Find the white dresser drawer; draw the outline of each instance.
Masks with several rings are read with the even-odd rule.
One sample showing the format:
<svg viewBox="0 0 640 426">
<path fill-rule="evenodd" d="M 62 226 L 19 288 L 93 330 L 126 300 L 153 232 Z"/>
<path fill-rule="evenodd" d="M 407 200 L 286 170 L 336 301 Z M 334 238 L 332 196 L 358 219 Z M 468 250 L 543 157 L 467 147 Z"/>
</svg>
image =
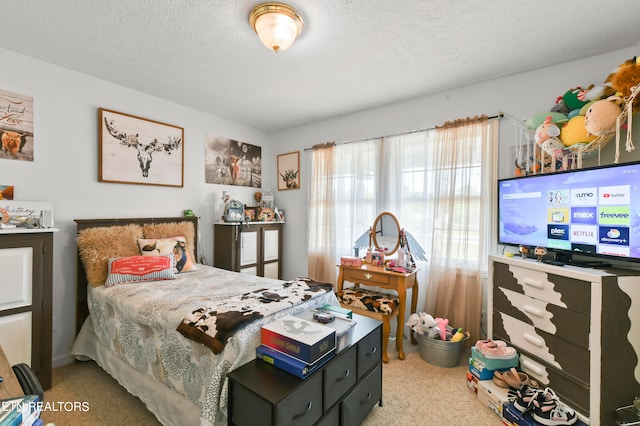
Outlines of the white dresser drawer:
<svg viewBox="0 0 640 426">
<path fill-rule="evenodd" d="M 567 277 L 529 268 L 499 263 L 494 263 L 493 285 L 504 288 L 568 309 L 586 314 L 590 313 L 591 302 L 590 295 L 590 282 Z"/>
<path fill-rule="evenodd" d="M 574 344 L 541 330 L 501 312 L 494 311 L 494 338 L 502 338 L 510 342 L 519 352 L 523 351 L 533 355 L 586 385 L 589 383 L 589 351 Z"/>
<path fill-rule="evenodd" d="M 572 310 L 501 287 L 493 287 L 493 303 L 494 309 L 533 326 L 586 349 L 589 349 L 590 316 L 586 314 Z"/>
</svg>

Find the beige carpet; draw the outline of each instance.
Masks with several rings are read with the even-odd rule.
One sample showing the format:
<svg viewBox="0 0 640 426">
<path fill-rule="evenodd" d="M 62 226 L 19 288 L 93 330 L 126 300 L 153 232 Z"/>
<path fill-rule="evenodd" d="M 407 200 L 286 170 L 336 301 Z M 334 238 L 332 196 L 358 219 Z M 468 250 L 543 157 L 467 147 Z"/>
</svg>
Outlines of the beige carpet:
<svg viewBox="0 0 640 426">
<path fill-rule="evenodd" d="M 482 405 L 466 385 L 466 366 L 463 361 L 460 366 L 453 368 L 443 368 L 431 365 L 421 359 L 416 346 L 405 343 L 406 360 L 400 362 L 390 343 L 389 354 L 390 362 L 383 365 L 383 407 L 376 406 L 362 424 L 368 426 L 410 425 L 415 426 L 446 425 L 502 426 L 501 420 L 487 408 Z M 159 425 L 157 421 L 140 400 L 130 394 L 93 362 L 89 361 L 70 364 L 53 370 L 53 388 L 45 393 L 45 401 L 57 409 L 44 412 L 42 416 L 45 423 L 54 423 L 58 426 L 91 425 Z M 77 409 L 72 409 L 74 402 Z"/>
</svg>

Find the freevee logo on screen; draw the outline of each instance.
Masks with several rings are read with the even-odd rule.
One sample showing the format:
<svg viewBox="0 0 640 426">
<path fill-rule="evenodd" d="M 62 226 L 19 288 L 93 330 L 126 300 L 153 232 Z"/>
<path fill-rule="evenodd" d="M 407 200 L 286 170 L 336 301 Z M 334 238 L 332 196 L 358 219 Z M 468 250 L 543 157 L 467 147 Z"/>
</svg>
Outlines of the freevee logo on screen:
<svg viewBox="0 0 640 426">
<path fill-rule="evenodd" d="M 575 224 L 597 224 L 597 207 L 575 207 L 571 209 L 571 222 Z"/>
<path fill-rule="evenodd" d="M 599 199 L 599 205 L 621 205 L 630 203 L 630 185 L 624 185 L 618 186 L 604 187 L 600 188 Z"/>
<path fill-rule="evenodd" d="M 548 225 L 548 232 L 547 239 L 569 240 L 569 225 Z"/>
<path fill-rule="evenodd" d="M 630 222 L 630 206 L 612 206 L 610 207 L 600 207 L 598 214 L 598 220 L 599 224 L 604 225 L 618 225 L 629 226 Z"/>
<path fill-rule="evenodd" d="M 571 191 L 571 206 L 595 206 L 597 203 L 597 188 L 585 188 L 575 189 Z"/>
</svg>

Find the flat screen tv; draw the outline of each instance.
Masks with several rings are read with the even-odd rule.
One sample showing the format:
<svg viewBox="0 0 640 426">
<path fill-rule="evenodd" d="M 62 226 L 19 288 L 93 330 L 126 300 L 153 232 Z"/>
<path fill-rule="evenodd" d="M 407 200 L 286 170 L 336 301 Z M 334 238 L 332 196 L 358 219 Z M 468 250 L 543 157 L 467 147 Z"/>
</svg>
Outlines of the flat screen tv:
<svg viewBox="0 0 640 426">
<path fill-rule="evenodd" d="M 640 262 L 640 162 L 635 162 L 505 179 L 498 180 L 498 244 L 533 247 L 544 247 L 559 260 L 570 264 L 573 255 L 601 258 L 600 260 L 613 259 Z M 598 259 L 592 259 L 582 263 L 597 263 Z"/>
</svg>

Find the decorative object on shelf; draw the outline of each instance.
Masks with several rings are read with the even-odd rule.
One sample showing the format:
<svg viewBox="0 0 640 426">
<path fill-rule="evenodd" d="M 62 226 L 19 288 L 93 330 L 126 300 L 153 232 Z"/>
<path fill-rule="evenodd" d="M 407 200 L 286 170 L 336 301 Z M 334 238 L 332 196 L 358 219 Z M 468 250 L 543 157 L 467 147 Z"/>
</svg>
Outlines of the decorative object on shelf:
<svg viewBox="0 0 640 426">
<path fill-rule="evenodd" d="M 251 26 L 257 34 L 263 44 L 277 53 L 290 47 L 302 30 L 305 22 L 295 9 L 285 4 L 273 2 L 259 4 L 250 12 L 249 21 Z"/>
<path fill-rule="evenodd" d="M 541 262 L 543 258 L 547 253 L 547 252 L 546 248 L 542 247 L 536 247 L 534 251 L 535 256 L 536 255 L 538 263 L 539 262 Z"/>
<path fill-rule="evenodd" d="M 25 161 L 33 161 L 34 157 L 34 104 L 33 97 L 3 90 L 0 90 L 0 110 L 4 111 L 0 119 L 0 159 L 7 159 Z"/>
<path fill-rule="evenodd" d="M 230 200 L 225 207 L 224 218 L 225 222 L 242 222 L 245 220 L 244 211 L 244 207 L 242 203 L 236 200 Z"/>
<path fill-rule="evenodd" d="M 520 253 L 522 258 L 525 259 L 527 258 L 529 252 L 529 248 L 527 246 L 521 245 L 519 247 L 519 253 Z"/>
<path fill-rule="evenodd" d="M 258 217 L 259 213 L 259 207 L 249 207 L 245 205 L 244 209 L 245 221 L 250 222 L 256 221 Z"/>
<path fill-rule="evenodd" d="M 231 200 L 230 196 L 227 191 L 223 191 L 222 194 L 221 199 L 218 210 L 218 220 L 223 221 L 225 221 L 225 216 L 227 203 Z"/>
<path fill-rule="evenodd" d="M 270 189 L 266 189 L 262 192 L 261 201 L 259 205 L 262 208 L 268 208 L 273 209 L 275 206 L 274 201 L 274 197 L 272 192 Z"/>
<path fill-rule="evenodd" d="M 300 189 L 300 152 L 296 151 L 290 153 L 278 155 L 277 160 L 278 182 L 278 190 Z"/>
<path fill-rule="evenodd" d="M 273 209 L 271 208 L 266 207 L 261 209 L 260 208 L 260 212 L 258 218 L 259 221 L 267 222 L 274 221 L 275 219 L 275 213 Z"/>
<path fill-rule="evenodd" d="M 254 197 L 256 201 L 257 205 L 261 205 L 260 204 L 262 197 L 262 193 L 258 191 L 254 193 Z"/>
<path fill-rule="evenodd" d="M 98 180 L 102 182 L 140 184 L 179 187 L 183 187 L 184 177 L 184 128 L 115 111 L 99 108 L 99 172 Z M 156 159 L 161 156 L 163 160 L 157 160 L 158 165 L 151 166 L 155 154 Z"/>
<path fill-rule="evenodd" d="M 3 228 L 26 228 L 30 229 L 37 228 L 53 228 L 53 203 L 44 201 L 28 201 L 6 200 L 0 200 L 0 222 Z M 47 220 L 43 227 L 43 218 Z M 5 219 L 8 214 L 9 220 Z"/>
</svg>

